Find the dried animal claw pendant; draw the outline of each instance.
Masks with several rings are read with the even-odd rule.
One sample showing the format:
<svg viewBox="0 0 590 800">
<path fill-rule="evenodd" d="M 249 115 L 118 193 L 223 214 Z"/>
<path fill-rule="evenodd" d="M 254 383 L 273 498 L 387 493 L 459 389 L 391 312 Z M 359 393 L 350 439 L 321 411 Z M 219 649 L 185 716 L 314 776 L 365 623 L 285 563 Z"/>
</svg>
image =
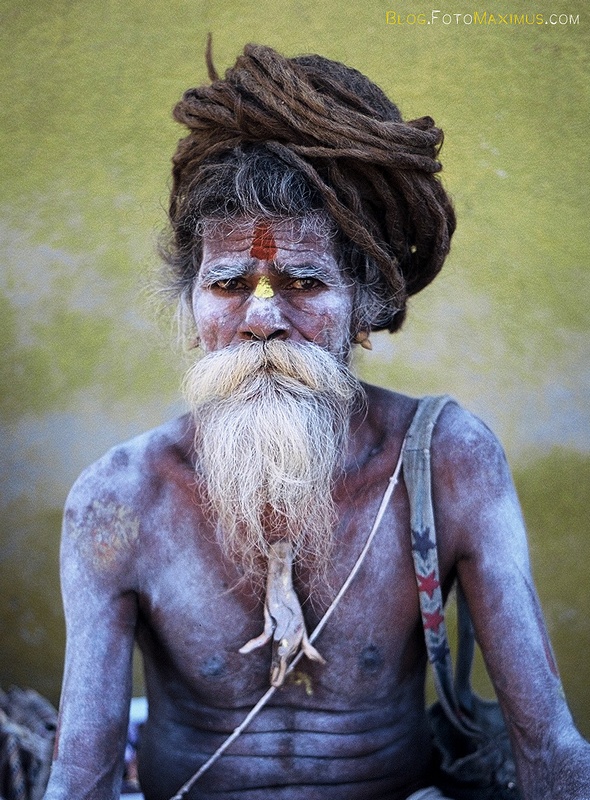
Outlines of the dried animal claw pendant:
<svg viewBox="0 0 590 800">
<path fill-rule="evenodd" d="M 272 654 L 270 680 L 272 686 L 279 687 L 283 684 L 289 665 L 301 649 L 309 659 L 322 663 L 326 662 L 310 642 L 307 633 L 300 603 L 292 584 L 292 568 L 293 556 L 291 546 L 285 542 L 278 542 L 273 548 L 269 558 L 264 613 L 265 623 L 263 633 L 249 641 L 238 651 L 242 653 L 248 653 L 264 645 L 272 639 Z"/>
</svg>

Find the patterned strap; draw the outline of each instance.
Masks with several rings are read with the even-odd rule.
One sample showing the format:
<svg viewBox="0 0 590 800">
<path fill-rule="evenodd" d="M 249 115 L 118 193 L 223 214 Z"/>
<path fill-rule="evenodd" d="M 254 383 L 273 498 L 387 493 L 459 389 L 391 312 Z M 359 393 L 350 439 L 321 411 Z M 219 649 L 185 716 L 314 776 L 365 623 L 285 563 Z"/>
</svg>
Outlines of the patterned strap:
<svg viewBox="0 0 590 800">
<path fill-rule="evenodd" d="M 434 681 L 439 701 L 449 719 L 457 729 L 467 734 L 477 733 L 478 729 L 462 712 L 460 707 L 469 708 L 471 693 L 469 679 L 472 663 L 474 635 L 466 603 L 458 595 L 459 609 L 459 632 L 460 636 L 457 677 L 457 685 L 453 679 L 453 670 L 445 623 L 444 608 L 439 571 L 435 523 L 432 503 L 430 446 L 434 427 L 443 407 L 452 399 L 447 396 L 422 398 L 407 434 L 403 455 L 403 474 L 410 501 L 412 550 L 427 652 L 433 669 Z"/>
</svg>

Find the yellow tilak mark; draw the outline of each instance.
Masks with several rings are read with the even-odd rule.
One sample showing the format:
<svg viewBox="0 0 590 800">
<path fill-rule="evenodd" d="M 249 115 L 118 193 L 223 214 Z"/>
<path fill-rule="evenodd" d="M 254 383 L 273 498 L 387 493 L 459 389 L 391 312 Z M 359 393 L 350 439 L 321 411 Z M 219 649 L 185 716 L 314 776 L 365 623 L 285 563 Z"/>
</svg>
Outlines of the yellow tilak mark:
<svg viewBox="0 0 590 800">
<path fill-rule="evenodd" d="M 262 299 L 269 299 L 274 296 L 274 292 L 269 280 L 265 275 L 261 276 L 253 293 L 255 297 Z"/>
</svg>

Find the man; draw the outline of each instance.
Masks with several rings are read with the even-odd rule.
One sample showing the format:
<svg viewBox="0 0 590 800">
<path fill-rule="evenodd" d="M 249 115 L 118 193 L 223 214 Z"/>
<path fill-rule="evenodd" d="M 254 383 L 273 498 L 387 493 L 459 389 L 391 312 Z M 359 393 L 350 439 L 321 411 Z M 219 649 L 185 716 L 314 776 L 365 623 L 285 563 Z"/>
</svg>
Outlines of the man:
<svg viewBox="0 0 590 800">
<path fill-rule="evenodd" d="M 369 345 L 370 331 L 400 329 L 408 297 L 429 283 L 443 265 L 455 224 L 452 207 L 436 176 L 442 133 L 429 117 L 405 123 L 393 103 L 360 73 L 317 56 L 285 59 L 269 48 L 248 46 L 223 81 L 210 69 L 212 85 L 188 91 L 174 113 L 190 130 L 175 154 L 167 256 L 171 287 L 204 355 L 187 373 L 184 387 L 191 413 L 111 451 L 81 476 L 67 501 L 62 548 L 62 579 L 68 630 L 68 647 L 55 762 L 46 798 L 114 798 L 120 784 L 131 683 L 131 654 L 135 637 L 144 656 L 149 713 L 140 748 L 140 777 L 146 800 L 168 799 L 218 749 L 272 684 L 275 692 L 241 735 L 185 795 L 190 798 L 370 800 L 434 797 L 430 733 L 424 707 L 425 650 L 410 538 L 406 475 L 395 488 L 365 559 L 317 640 L 309 637 L 349 575 L 368 537 L 418 403 L 414 399 L 359 383 L 347 368 L 353 344 Z M 450 402 L 436 424 L 432 445 L 433 496 L 442 587 L 446 596 L 455 577 L 461 582 L 511 736 L 522 794 L 527 800 L 590 798 L 590 748 L 575 731 L 561 689 L 532 582 L 521 514 L 501 448 L 483 424 Z"/>
</svg>

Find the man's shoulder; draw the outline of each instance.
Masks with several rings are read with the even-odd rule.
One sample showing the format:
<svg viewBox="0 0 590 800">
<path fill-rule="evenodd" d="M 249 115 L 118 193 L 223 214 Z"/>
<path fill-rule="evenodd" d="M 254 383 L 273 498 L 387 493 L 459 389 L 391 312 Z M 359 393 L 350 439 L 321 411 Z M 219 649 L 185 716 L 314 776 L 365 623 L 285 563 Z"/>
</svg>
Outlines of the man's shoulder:
<svg viewBox="0 0 590 800">
<path fill-rule="evenodd" d="M 510 530 L 516 541 L 522 528 L 514 486 L 503 448 L 495 435 L 481 419 L 451 398 L 442 409 L 433 430 L 430 452 L 432 495 L 441 563 L 447 570 L 462 557 L 480 559 L 483 553 L 502 547 L 503 532 Z"/>
<path fill-rule="evenodd" d="M 157 493 L 157 484 L 165 480 L 174 480 L 175 476 L 191 469 L 190 460 L 192 437 L 192 428 L 189 416 L 185 415 L 174 419 L 158 427 L 145 432 L 113 447 L 83 471 L 74 484 L 68 497 L 67 506 L 110 498 L 114 502 L 123 502 L 134 505 Z"/>
<path fill-rule="evenodd" d="M 472 521 L 467 527 L 473 533 L 477 528 L 473 520 L 495 508 L 505 508 L 514 504 L 515 498 L 514 484 L 502 445 L 486 423 L 455 401 L 449 401 L 443 409 L 433 432 L 431 450 L 431 466 L 434 498 L 439 511 L 444 509 L 446 520 L 453 520 L 455 529 L 460 529 L 459 522 Z"/>
<path fill-rule="evenodd" d="M 437 420 L 432 436 L 432 454 L 440 464 L 460 468 L 461 464 L 473 464 L 480 461 L 483 466 L 504 458 L 504 451 L 498 439 L 485 422 L 452 397 L 448 398 Z M 421 399 L 372 385 L 365 385 L 369 410 L 372 416 L 379 417 L 381 423 L 390 430 L 399 428 L 401 435 L 405 435 L 418 408 Z"/>
<path fill-rule="evenodd" d="M 432 447 L 434 453 L 438 454 L 439 459 L 449 464 L 459 464 L 463 462 L 478 463 L 485 465 L 505 459 L 504 451 L 497 437 L 484 421 L 453 398 L 449 398 L 442 411 L 433 432 Z"/>
<path fill-rule="evenodd" d="M 487 440 L 497 442 L 496 438 L 488 426 L 478 417 L 463 406 L 453 396 L 446 396 L 447 401 L 442 410 L 436 426 L 437 435 L 460 442 L 473 444 L 474 440 Z M 379 410 L 386 415 L 414 414 L 421 400 L 425 398 L 411 396 L 375 385 L 369 384 L 363 384 L 370 408 Z"/>
<path fill-rule="evenodd" d="M 418 399 L 395 391 L 371 384 L 363 383 L 369 418 L 379 426 L 386 430 L 389 435 L 396 433 L 403 436 L 409 425 L 418 405 Z"/>
</svg>

